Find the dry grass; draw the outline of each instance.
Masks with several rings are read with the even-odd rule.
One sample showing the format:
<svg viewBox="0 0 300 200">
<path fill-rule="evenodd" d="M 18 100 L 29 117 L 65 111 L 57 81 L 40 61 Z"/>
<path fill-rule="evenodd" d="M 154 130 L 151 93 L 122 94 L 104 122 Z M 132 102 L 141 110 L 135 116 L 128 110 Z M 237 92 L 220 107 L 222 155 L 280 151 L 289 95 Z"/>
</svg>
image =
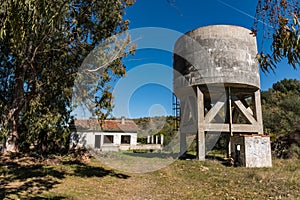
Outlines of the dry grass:
<svg viewBox="0 0 300 200">
<path fill-rule="evenodd" d="M 63 162 L 46 165 L 39 163 L 5 161 L 0 168 L 0 199 L 122 199 L 126 200 L 133 199 L 200 199 L 300 199 L 300 160 L 273 160 L 273 168 L 241 168 L 227 167 L 223 165 L 218 161 L 210 160 L 203 162 L 192 160 L 178 160 L 167 167 L 157 171 L 149 173 L 138 174 L 126 173 L 111 169 L 96 160 L 92 160 L 89 164 L 71 162 L 67 159 L 61 161 Z"/>
</svg>

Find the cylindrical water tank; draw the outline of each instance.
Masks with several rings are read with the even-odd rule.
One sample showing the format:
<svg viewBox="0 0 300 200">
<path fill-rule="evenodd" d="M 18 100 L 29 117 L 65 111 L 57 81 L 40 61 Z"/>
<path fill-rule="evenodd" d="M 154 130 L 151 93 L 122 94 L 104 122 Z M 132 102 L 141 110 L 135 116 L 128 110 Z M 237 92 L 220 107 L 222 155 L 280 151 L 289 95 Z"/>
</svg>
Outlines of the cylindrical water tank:
<svg viewBox="0 0 300 200">
<path fill-rule="evenodd" d="M 174 89 L 187 86 L 214 84 L 224 84 L 228 86 L 235 87 L 258 89 L 260 88 L 260 82 L 258 64 L 256 59 L 257 51 L 256 38 L 251 35 L 251 31 L 242 27 L 227 25 L 215 25 L 198 28 L 187 33 L 178 39 L 175 45 L 174 52 L 174 69 L 177 73 L 174 73 Z"/>
</svg>

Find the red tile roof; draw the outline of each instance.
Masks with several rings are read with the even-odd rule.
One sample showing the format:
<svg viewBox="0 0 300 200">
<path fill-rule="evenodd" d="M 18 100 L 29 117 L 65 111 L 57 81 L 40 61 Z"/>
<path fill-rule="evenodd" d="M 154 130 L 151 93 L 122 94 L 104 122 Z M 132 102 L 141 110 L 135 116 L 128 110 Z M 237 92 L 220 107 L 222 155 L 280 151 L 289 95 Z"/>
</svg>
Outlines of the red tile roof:
<svg viewBox="0 0 300 200">
<path fill-rule="evenodd" d="M 91 118 L 89 119 L 76 119 L 74 120 L 75 124 L 75 127 L 77 131 L 84 130 L 95 130 L 109 132 L 137 132 L 138 130 L 138 128 L 136 124 L 131 120 L 129 120 L 125 119 L 123 124 L 122 125 L 122 120 L 104 120 L 102 126 L 102 128 L 99 121 L 97 120 L 99 119 Z"/>
</svg>

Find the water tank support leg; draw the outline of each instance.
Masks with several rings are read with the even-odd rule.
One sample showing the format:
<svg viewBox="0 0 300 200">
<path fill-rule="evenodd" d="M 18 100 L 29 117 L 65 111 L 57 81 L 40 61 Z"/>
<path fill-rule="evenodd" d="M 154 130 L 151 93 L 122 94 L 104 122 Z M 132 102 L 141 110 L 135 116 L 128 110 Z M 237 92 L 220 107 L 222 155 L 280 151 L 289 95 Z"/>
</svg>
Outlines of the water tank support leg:
<svg viewBox="0 0 300 200">
<path fill-rule="evenodd" d="M 205 138 L 204 123 L 203 125 L 204 119 L 204 96 L 202 92 L 198 86 L 197 89 L 197 111 L 198 118 L 197 123 L 198 121 L 197 141 L 197 159 L 200 160 L 205 160 L 205 153 L 206 155 L 205 148 Z"/>
</svg>

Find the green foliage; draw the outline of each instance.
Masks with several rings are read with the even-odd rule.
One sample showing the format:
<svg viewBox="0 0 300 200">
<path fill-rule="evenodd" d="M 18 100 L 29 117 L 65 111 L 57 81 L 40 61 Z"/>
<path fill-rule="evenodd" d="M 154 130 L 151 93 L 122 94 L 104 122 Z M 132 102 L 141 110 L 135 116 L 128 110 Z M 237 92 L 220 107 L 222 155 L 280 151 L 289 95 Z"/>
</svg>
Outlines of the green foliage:
<svg viewBox="0 0 300 200">
<path fill-rule="evenodd" d="M 257 56 L 258 60 L 263 71 L 269 72 L 269 69 L 273 71 L 276 67 L 276 64 L 280 62 L 286 57 L 288 64 L 292 65 L 295 70 L 299 66 L 300 60 L 300 36 L 299 32 L 300 28 L 299 11 L 299 4 L 298 0 L 259 0 L 257 5 L 256 12 L 255 27 L 253 30 L 253 34 L 256 35 L 259 29 L 258 22 L 262 22 L 263 25 L 262 32 L 264 32 L 264 36 L 272 40 L 271 48 L 272 54 L 267 53 L 266 55 L 262 50 Z"/>
<path fill-rule="evenodd" d="M 168 145 L 174 137 L 175 133 L 174 128 L 175 128 L 175 124 L 174 117 L 172 116 L 169 116 L 165 117 L 151 117 L 140 118 L 134 119 L 134 121 L 137 125 L 139 129 L 139 137 L 143 137 L 144 139 L 148 135 L 164 134 L 164 145 Z"/>
<path fill-rule="evenodd" d="M 134 1 L 112 0 L 77 0 L 67 1 L 51 0 L 47 1 L 23 0 L 11 0 L 9 1 L 1 1 L 0 12 L 0 44 L 1 48 L 0 55 L 0 120 L 3 134 L 13 133 L 18 139 L 20 150 L 28 149 L 32 143 L 40 151 L 45 152 L 60 148 L 67 138 L 68 129 L 67 125 L 70 121 L 71 101 L 75 77 L 81 64 L 87 55 L 104 40 L 112 35 L 128 30 L 128 21 L 123 19 L 124 9 Z M 97 85 L 97 89 L 104 92 L 98 95 L 103 95 L 106 101 L 110 102 L 111 97 L 107 88 L 111 76 L 115 75 L 120 76 L 125 73 L 124 67 L 121 62 L 122 55 L 107 67 L 107 76 Z M 103 104 L 97 104 L 98 109 L 102 109 Z"/>
<path fill-rule="evenodd" d="M 300 95 L 300 85 L 298 80 L 294 79 L 285 79 L 283 80 L 278 82 L 274 84 L 273 85 L 273 90 L 274 90 L 278 91 L 282 93 L 286 93 L 291 92 L 297 95 Z"/>
<path fill-rule="evenodd" d="M 285 79 L 274 84 L 273 85 L 272 89 L 262 92 L 262 107 L 263 117 L 265 132 L 271 134 L 277 134 L 286 133 L 292 130 L 294 130 L 296 125 L 300 123 L 300 81 L 293 79 Z"/>
</svg>

